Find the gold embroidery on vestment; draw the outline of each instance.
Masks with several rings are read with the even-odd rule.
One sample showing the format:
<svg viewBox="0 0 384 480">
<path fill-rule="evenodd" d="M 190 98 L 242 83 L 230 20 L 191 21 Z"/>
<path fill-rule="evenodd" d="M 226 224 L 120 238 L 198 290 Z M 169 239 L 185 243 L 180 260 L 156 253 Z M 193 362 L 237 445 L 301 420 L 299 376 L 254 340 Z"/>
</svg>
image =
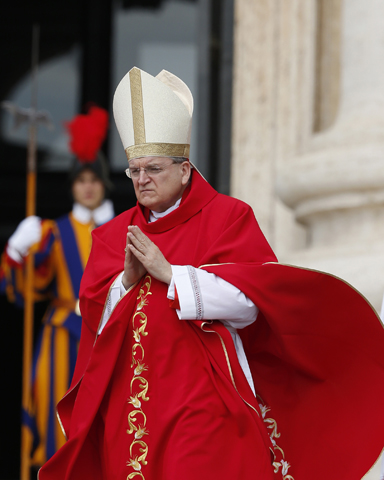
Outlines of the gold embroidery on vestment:
<svg viewBox="0 0 384 480">
<path fill-rule="evenodd" d="M 140 341 L 149 334 L 146 330 L 147 322 L 147 317 L 145 313 L 141 311 L 148 301 L 147 297 L 153 293 L 150 292 L 151 284 L 151 278 L 148 274 L 144 279 L 137 298 L 138 299 L 136 310 L 132 318 L 132 329 L 133 339 L 131 369 L 133 369 L 133 375 L 130 384 L 131 397 L 126 401 L 134 407 L 128 415 L 128 425 L 127 434 L 133 436 L 129 451 L 130 460 L 126 462 L 127 467 L 131 467 L 134 470 L 127 476 L 127 480 L 130 480 L 137 476 L 145 480 L 142 469 L 148 463 L 146 459 L 148 452 L 148 446 L 143 439 L 149 434 L 147 427 L 147 418 L 144 411 L 142 402 L 146 402 L 150 399 L 147 395 L 149 386 L 148 381 L 145 377 L 145 373 L 149 368 L 144 362 L 145 349 Z"/>
<path fill-rule="evenodd" d="M 259 395 L 256 395 L 259 405 L 262 417 L 267 429 L 273 446 L 274 454 L 275 458 L 273 464 L 274 469 L 274 473 L 278 473 L 281 469 L 282 480 L 294 480 L 294 477 L 288 474 L 288 471 L 291 466 L 285 459 L 285 454 L 283 450 L 277 445 L 276 441 L 281 435 L 278 431 L 277 424 L 276 420 L 270 417 L 266 417 L 266 414 L 271 411 L 271 408 L 267 406 Z"/>
</svg>

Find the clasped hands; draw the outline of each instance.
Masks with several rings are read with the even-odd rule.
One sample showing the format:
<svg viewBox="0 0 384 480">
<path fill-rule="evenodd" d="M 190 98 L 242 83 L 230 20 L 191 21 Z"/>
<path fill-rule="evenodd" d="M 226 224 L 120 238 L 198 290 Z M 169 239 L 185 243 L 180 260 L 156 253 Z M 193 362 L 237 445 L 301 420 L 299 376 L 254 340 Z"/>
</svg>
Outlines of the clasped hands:
<svg viewBox="0 0 384 480">
<path fill-rule="evenodd" d="M 141 231 L 139 227 L 130 225 L 128 229 L 125 252 L 124 271 L 122 281 L 124 288 L 128 289 L 142 277 L 147 272 L 156 279 L 169 285 L 172 278 L 172 271 L 170 263 L 166 259 L 158 247 Z"/>
</svg>

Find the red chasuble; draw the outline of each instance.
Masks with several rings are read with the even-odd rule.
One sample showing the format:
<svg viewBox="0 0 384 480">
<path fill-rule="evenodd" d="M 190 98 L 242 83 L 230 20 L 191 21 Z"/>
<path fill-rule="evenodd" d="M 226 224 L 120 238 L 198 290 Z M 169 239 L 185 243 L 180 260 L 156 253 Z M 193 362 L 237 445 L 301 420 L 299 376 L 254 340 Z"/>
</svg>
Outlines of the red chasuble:
<svg viewBox="0 0 384 480">
<path fill-rule="evenodd" d="M 83 325 L 79 355 L 71 388 L 58 406 L 59 417 L 68 440 L 62 448 L 39 472 L 39 480 L 128 479 L 163 480 L 234 480 L 314 480 L 335 479 L 360 480 L 379 456 L 384 440 L 384 330 L 374 311 L 358 292 L 340 280 L 322 273 L 278 264 L 255 219 L 251 208 L 238 200 L 218 194 L 194 170 L 191 187 L 185 193 L 179 209 L 148 225 L 145 211 L 138 205 L 93 232 L 92 252 L 83 277 L 80 296 Z M 127 225 L 137 225 L 160 249 L 171 264 L 200 267 L 225 279 L 243 291 L 261 309 L 257 321 L 241 333 L 257 392 L 255 398 L 239 365 L 231 336 L 218 320 L 181 321 L 169 304 L 166 285 L 147 275 L 120 299 L 102 333 L 97 337 L 97 332 L 111 284 L 123 268 Z"/>
</svg>

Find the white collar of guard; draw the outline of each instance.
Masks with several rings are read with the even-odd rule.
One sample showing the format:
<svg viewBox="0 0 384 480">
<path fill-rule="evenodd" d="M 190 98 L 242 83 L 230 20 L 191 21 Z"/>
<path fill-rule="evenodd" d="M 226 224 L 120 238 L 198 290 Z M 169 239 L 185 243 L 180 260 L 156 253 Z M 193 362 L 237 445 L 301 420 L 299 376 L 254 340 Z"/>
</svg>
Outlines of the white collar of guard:
<svg viewBox="0 0 384 480">
<path fill-rule="evenodd" d="M 112 219 L 114 216 L 114 211 L 113 204 L 111 200 L 108 199 L 103 201 L 103 202 L 100 206 L 93 210 L 91 210 L 82 205 L 75 203 L 73 207 L 72 213 L 75 219 L 81 223 L 84 224 L 90 223 L 93 219 L 96 225 L 101 225 Z"/>
</svg>

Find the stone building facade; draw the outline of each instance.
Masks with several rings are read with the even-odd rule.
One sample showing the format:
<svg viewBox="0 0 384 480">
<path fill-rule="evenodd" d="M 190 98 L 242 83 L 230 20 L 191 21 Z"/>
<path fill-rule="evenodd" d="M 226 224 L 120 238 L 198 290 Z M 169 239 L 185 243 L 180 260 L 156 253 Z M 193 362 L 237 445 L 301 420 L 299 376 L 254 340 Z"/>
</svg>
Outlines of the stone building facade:
<svg viewBox="0 0 384 480">
<path fill-rule="evenodd" d="M 349 282 L 366 296 L 376 309 L 380 309 L 384 291 L 384 277 L 381 273 L 384 262 L 384 4 L 379 0 L 258 0 L 236 0 L 235 6 L 234 83 L 231 194 L 251 204 L 264 231 L 282 262 L 323 270 L 339 276 Z"/>
<path fill-rule="evenodd" d="M 359 290 L 379 313 L 384 291 L 384 1 L 374 0 L 236 0 L 234 24 L 234 71 L 231 194 L 251 204 L 262 228 L 281 262 L 325 271 L 340 277 Z M 378 464 L 365 478 L 370 480 L 379 479 Z"/>
</svg>

